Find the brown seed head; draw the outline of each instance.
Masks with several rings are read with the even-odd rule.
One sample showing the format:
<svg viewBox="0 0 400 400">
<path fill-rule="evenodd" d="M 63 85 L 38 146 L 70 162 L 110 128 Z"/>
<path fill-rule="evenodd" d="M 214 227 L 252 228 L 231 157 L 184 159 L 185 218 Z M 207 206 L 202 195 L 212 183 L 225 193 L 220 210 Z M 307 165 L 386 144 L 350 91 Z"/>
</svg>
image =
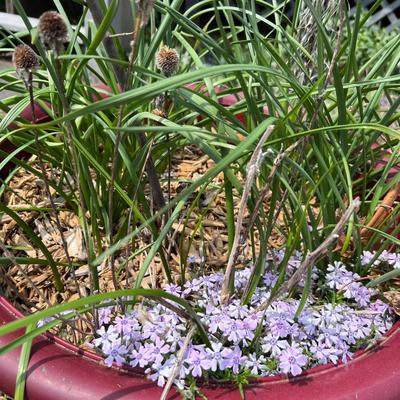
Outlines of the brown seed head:
<svg viewBox="0 0 400 400">
<path fill-rule="evenodd" d="M 166 77 L 170 77 L 177 71 L 179 62 L 179 55 L 175 49 L 164 46 L 159 51 L 156 56 L 156 65 Z"/>
<path fill-rule="evenodd" d="M 23 44 L 16 47 L 13 54 L 12 60 L 15 67 L 18 72 L 22 71 L 30 72 L 38 67 L 39 65 L 38 57 L 31 47 Z"/>
<path fill-rule="evenodd" d="M 69 40 L 67 26 L 62 16 L 55 11 L 48 11 L 43 13 L 39 19 L 38 27 L 38 31 L 41 42 L 45 45 L 46 48 L 53 50 L 58 54 L 60 53 L 63 47 L 63 44 Z"/>
</svg>

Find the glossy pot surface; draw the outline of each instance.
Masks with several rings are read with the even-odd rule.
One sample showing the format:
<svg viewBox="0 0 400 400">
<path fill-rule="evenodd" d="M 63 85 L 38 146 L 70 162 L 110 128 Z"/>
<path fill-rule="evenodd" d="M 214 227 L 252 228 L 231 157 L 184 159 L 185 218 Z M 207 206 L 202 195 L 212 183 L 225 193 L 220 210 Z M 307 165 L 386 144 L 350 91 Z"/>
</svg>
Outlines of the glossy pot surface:
<svg viewBox="0 0 400 400">
<path fill-rule="evenodd" d="M 84 351 L 56 337 L 42 335 L 34 341 L 28 372 L 26 395 L 27 400 L 110 400 L 115 399 L 154 400 L 159 398 L 163 390 L 145 378 L 140 370 L 108 368 L 103 365 L 101 357 L 91 352 Z M 358 352 L 353 359 L 346 364 L 321 366 L 313 368 L 297 378 L 275 377 L 258 379 L 246 386 L 246 400 L 300 400 L 400 400 L 400 322 L 398 322 L 372 350 Z M 14 389 L 20 349 L 16 349 L 0 357 L 0 390 L 12 396 Z M 231 385 L 208 385 L 202 389 L 209 400 L 241 400 L 240 392 Z M 4 299 L 0 296 L 0 325 L 9 322 L 22 315 Z M 24 332 L 20 331 L 0 337 L 0 346 L 4 346 Z M 167 399 L 180 399 L 179 394 L 172 389 Z"/>
</svg>

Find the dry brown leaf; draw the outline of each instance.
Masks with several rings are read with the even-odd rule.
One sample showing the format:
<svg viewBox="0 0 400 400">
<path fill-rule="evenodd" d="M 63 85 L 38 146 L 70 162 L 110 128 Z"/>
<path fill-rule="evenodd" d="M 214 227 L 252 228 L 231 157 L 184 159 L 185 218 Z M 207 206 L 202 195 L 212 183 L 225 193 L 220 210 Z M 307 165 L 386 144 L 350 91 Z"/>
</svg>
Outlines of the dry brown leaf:
<svg viewBox="0 0 400 400">
<path fill-rule="evenodd" d="M 383 293 L 384 297 L 388 300 L 388 302 L 391 306 L 396 314 L 399 315 L 400 315 L 400 291 L 387 291 Z"/>
</svg>

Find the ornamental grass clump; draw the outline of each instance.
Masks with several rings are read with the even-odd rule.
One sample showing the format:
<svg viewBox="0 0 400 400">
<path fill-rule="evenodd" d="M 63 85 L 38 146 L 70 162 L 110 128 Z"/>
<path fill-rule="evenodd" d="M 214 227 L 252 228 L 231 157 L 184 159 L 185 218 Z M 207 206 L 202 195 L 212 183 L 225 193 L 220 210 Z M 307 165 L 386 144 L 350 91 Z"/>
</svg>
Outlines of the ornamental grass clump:
<svg viewBox="0 0 400 400">
<path fill-rule="evenodd" d="M 257 311 L 258 306 L 270 297 L 279 276 L 275 266 L 285 258 L 284 251 L 273 252 L 273 259 L 265 263 L 266 270 L 248 305 L 244 305 L 240 300 L 251 273 L 251 268 L 247 267 L 236 272 L 234 293 L 227 305 L 223 305 L 219 296 L 224 274 L 214 273 L 190 280 L 181 285 L 169 284 L 164 287 L 166 292 L 188 301 L 200 316 L 211 343 L 207 347 L 196 335 L 185 345 L 189 330 L 188 321 L 165 305 L 148 300 L 125 314 L 115 314 L 114 308 L 106 307 L 100 310 L 100 328 L 91 344 L 104 353 L 106 366 L 128 364 L 133 367 L 144 368 L 147 376 L 161 386 L 165 385 L 174 370 L 174 383 L 181 389 L 194 383 L 199 378 L 214 380 L 240 381 L 245 378 L 286 374 L 293 376 L 299 375 L 307 368 L 328 363 L 346 362 L 353 357 L 354 352 L 367 346 L 390 328 L 395 318 L 391 308 L 380 299 L 379 292 L 364 286 L 358 274 L 351 271 L 352 265 L 337 261 L 327 266 L 327 272 L 324 276 L 314 267 L 312 275 L 312 290 L 307 299 L 305 307 L 300 310 L 299 292 L 293 299 L 286 299 L 287 294 L 271 303 L 265 311 Z M 302 263 L 303 254 L 298 252 L 289 258 L 285 279 L 289 279 Z M 376 257 L 375 264 L 389 263 L 394 268 L 399 268 L 400 254 L 385 253 Z M 362 266 L 367 265 L 376 254 L 367 252 L 362 256 Z M 304 279 L 299 287 L 306 285 Z"/>
<path fill-rule="evenodd" d="M 0 142 L 11 140 L 17 149 L 10 154 L 0 149 L 1 165 L 13 160 L 16 166 L 0 184 L 1 267 L 12 287 L 22 287 L 32 314 L 15 324 L 0 325 L 0 336 L 24 327 L 27 331 L 0 353 L 30 342 L 31 338 L 49 329 L 79 345 L 93 338 L 92 345 L 105 356 L 105 363 L 139 367 L 167 390 L 173 382 L 184 388 L 199 379 L 236 382 L 240 389 L 250 377 L 286 374 L 294 377 L 316 364 L 347 362 L 357 349 L 368 346 L 391 326 L 395 318 L 387 298 L 396 297 L 400 273 L 399 244 L 399 131 L 398 69 L 400 36 L 390 38 L 372 50 L 370 60 L 359 59 L 359 34 L 373 11 L 348 13 L 345 1 L 331 2 L 325 10 L 321 1 L 299 1 L 292 18 L 284 15 L 282 2 L 269 2 L 267 15 L 260 13 L 257 2 L 195 2 L 189 10 L 181 12 L 182 0 L 128 2 L 132 11 L 132 33 L 116 33 L 112 25 L 122 1 L 110 0 L 106 9 L 96 0 L 82 1 L 83 15 L 72 27 L 59 0 L 54 3 L 57 9 L 41 16 L 36 36 L 20 1 L 15 0 L 16 9 L 26 22 L 42 64 L 28 90 L 12 70 L 0 73 L 0 86 L 16 93 L 3 101 L 0 119 Z M 31 75 L 37 61 L 29 49 L 16 47 L 14 61 L 18 73 Z M 27 122 L 20 112 L 31 102 L 32 120 Z M 47 122 L 35 118 L 37 105 L 47 112 Z M 20 43 L 21 35 L 9 35 L 2 43 Z M 33 157 L 19 159 L 22 150 Z"/>
</svg>

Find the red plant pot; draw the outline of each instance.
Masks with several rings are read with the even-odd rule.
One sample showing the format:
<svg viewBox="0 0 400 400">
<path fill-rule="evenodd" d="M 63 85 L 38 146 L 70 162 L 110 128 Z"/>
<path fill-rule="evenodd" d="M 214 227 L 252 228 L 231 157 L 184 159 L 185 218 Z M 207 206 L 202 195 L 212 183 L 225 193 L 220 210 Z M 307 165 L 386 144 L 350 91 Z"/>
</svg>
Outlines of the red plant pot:
<svg viewBox="0 0 400 400">
<path fill-rule="evenodd" d="M 37 104 L 35 104 L 36 123 L 41 123 L 51 121 L 51 117 Z M 16 150 L 15 145 L 8 140 L 0 141 L 0 150 L 1 150 L 7 153 L 10 153 Z M 2 179 L 6 178 L 8 174 L 15 165 L 13 162 L 8 162 L 0 171 L 0 176 Z M 25 120 L 30 122 L 32 121 L 31 106 L 29 105 L 21 112 L 20 117 Z M 15 156 L 19 159 L 24 159 L 28 158 L 31 154 L 25 151 L 21 151 Z M 18 125 L 12 122 L 9 126 L 10 129 L 17 129 Z M 0 162 L 3 161 L 3 157 L 0 155 Z"/>
<path fill-rule="evenodd" d="M 84 351 L 52 335 L 40 335 L 33 343 L 26 381 L 26 400 L 114 400 L 119 399 L 152 400 L 160 398 L 162 390 L 146 378 L 140 370 L 134 369 L 108 368 L 103 365 L 101 357 L 91 352 Z M 345 364 L 334 365 L 330 364 L 313 368 L 295 378 L 280 377 L 262 378 L 253 381 L 245 388 L 247 400 L 292 400 L 296 399 L 315 400 L 400 400 L 400 322 L 397 322 L 379 343 L 371 350 L 357 352 L 352 360 Z M 0 390 L 9 395 L 13 395 L 20 350 L 16 349 L 0 357 Z M 203 386 L 202 390 L 209 400 L 240 400 L 241 396 L 237 388 L 231 385 L 214 385 Z M 7 323 L 22 315 L 5 299 L 0 296 L 0 324 Z M 22 334 L 23 330 L 0 337 L 0 346 L 4 346 Z M 179 394 L 172 389 L 167 399 L 180 399 Z"/>
</svg>

